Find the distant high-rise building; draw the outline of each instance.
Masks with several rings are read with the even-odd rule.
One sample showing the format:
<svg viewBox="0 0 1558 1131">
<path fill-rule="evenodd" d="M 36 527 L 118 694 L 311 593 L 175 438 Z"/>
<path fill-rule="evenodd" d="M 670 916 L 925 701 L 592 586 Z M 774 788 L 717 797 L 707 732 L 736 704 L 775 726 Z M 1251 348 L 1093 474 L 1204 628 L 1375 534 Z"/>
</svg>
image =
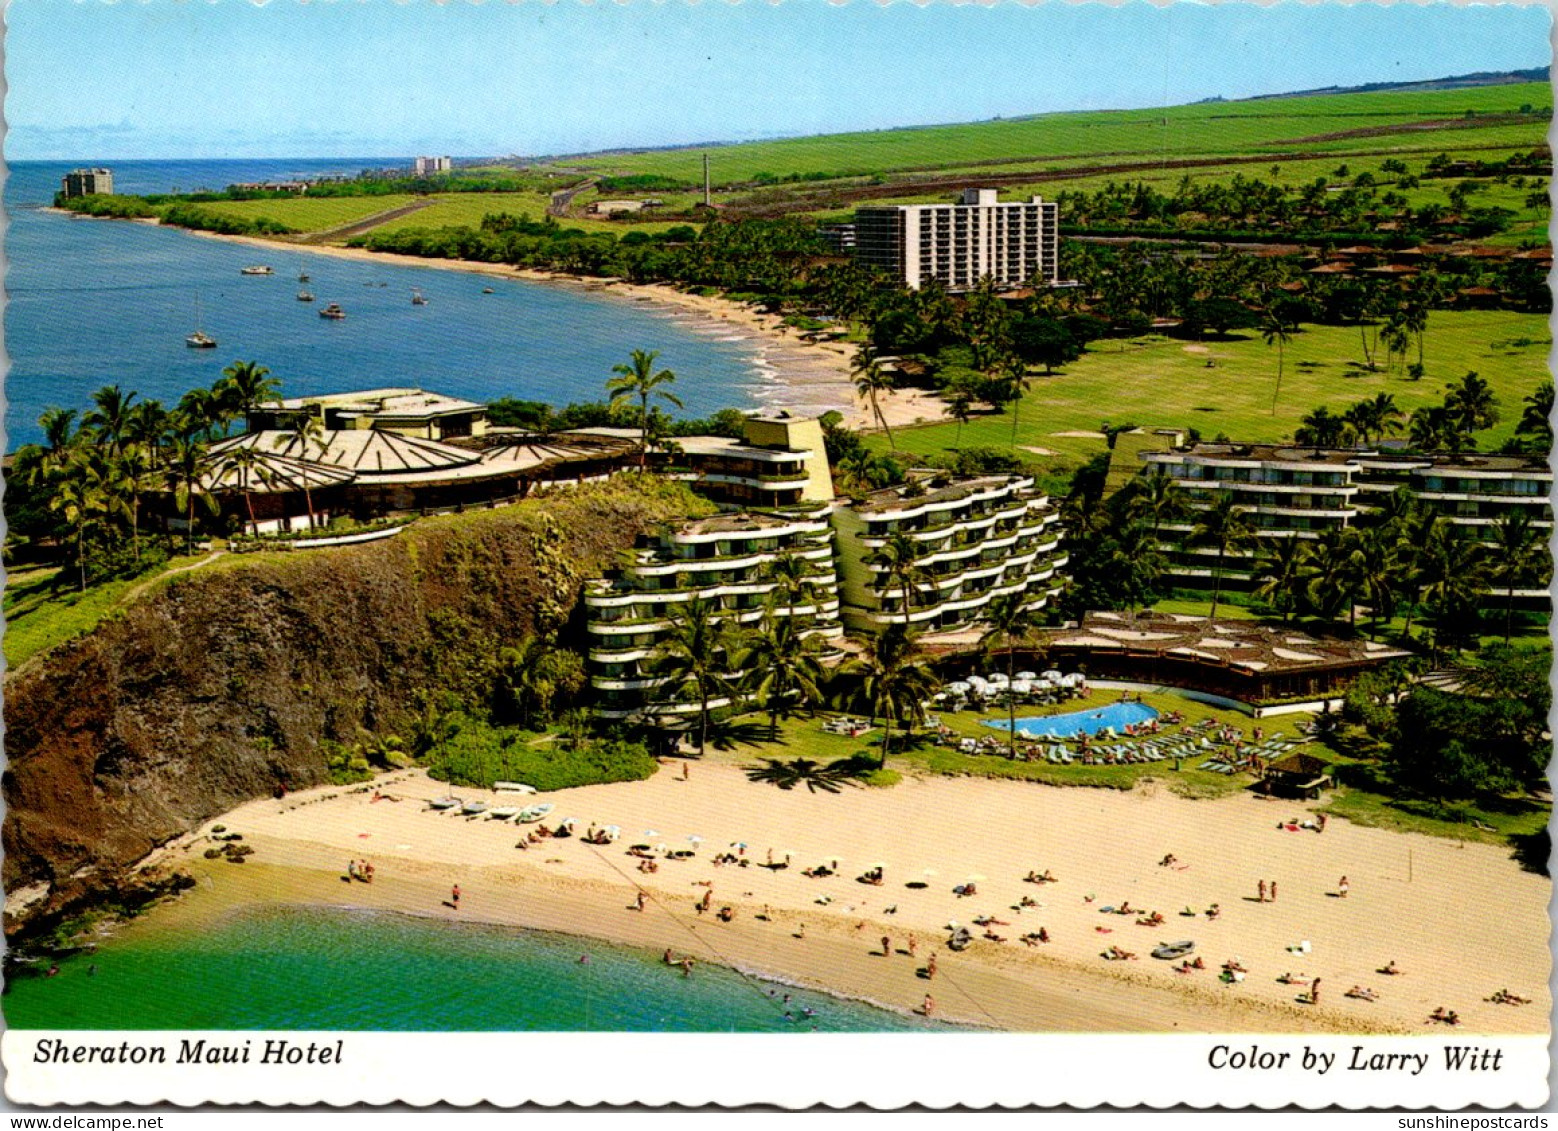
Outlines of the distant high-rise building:
<svg viewBox="0 0 1558 1131">
<path fill-rule="evenodd" d="M 1037 282 L 1058 285 L 1058 207 L 1035 196 L 1029 201 L 999 203 L 995 189 L 967 189 L 956 204 L 875 206 L 858 209 L 855 214 L 855 258 L 889 272 L 914 290 L 933 278 L 952 291 L 968 290 L 987 275 L 999 286 L 1012 287 Z"/>
<path fill-rule="evenodd" d="M 424 176 L 452 171 L 452 159 L 447 156 L 420 156 L 415 158 L 415 175 Z"/>
<path fill-rule="evenodd" d="M 105 168 L 77 169 L 66 174 L 62 181 L 63 193 L 67 198 L 98 194 L 109 195 L 114 192 L 112 171 Z"/>
</svg>

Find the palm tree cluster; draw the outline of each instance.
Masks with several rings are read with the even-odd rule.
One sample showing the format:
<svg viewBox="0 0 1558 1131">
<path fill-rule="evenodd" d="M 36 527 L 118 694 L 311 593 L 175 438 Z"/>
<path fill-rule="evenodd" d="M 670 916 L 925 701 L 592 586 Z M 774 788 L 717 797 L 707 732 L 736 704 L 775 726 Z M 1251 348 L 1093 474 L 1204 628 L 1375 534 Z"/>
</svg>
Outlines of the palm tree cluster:
<svg viewBox="0 0 1558 1131">
<path fill-rule="evenodd" d="M 1353 404 L 1341 415 L 1332 414 L 1328 406 L 1321 406 L 1302 418 L 1301 425 L 1295 432 L 1295 442 L 1318 449 L 1330 449 L 1353 446 L 1366 446 L 1400 432 L 1403 426 L 1404 414 L 1395 404 L 1393 395 L 1382 392 Z"/>
<path fill-rule="evenodd" d="M 11 556 L 56 547 L 71 557 L 78 586 L 84 591 L 92 581 L 145 569 L 153 552 L 165 558 L 173 540 L 165 522 L 161 543 L 153 547 L 143 536 L 143 517 L 152 498 L 163 517 L 180 513 L 186 524 L 186 549 L 192 549 L 196 512 L 217 513 L 219 504 L 208 488 L 209 478 L 224 461 L 212 459 L 211 443 L 225 436 L 233 423 L 279 395 L 279 382 L 261 365 L 240 360 L 227 367 L 212 387 L 189 390 L 173 409 L 112 384 L 92 394 L 92 407 L 77 417 L 75 409 L 49 408 L 38 419 L 44 442 L 24 446 L 16 452 L 11 489 L 22 497 L 10 501 L 7 551 Z M 252 450 L 239 446 L 225 459 L 246 464 L 237 471 L 245 488 L 254 474 Z"/>
<path fill-rule="evenodd" d="M 807 599 L 814 570 L 806 559 L 796 554 L 782 554 L 767 565 L 767 579 L 773 583 L 762 618 L 754 629 L 744 630 L 714 602 L 697 597 L 670 617 L 671 629 L 646 663 L 646 673 L 660 679 L 659 697 L 662 704 L 697 702 L 699 755 L 706 751 L 713 702 L 747 700 L 756 704 L 769 715 L 771 733 L 777 737 L 779 718 L 816 706 L 822 699 L 824 642 L 790 612 Z"/>
<path fill-rule="evenodd" d="M 1497 399 L 1488 382 L 1473 370 L 1448 388 L 1442 404 L 1438 406 L 1428 406 L 1413 413 L 1409 427 L 1409 440 L 1418 450 L 1455 452 L 1476 450 L 1475 432 L 1493 427 L 1499 420 Z"/>
<path fill-rule="evenodd" d="M 1410 639 L 1413 620 L 1421 612 L 1428 616 L 1434 628 L 1434 648 L 1461 642 L 1474 631 L 1485 594 L 1504 591 L 1504 638 L 1511 636 L 1515 589 L 1546 586 L 1551 570 L 1544 539 L 1523 508 L 1511 508 L 1490 529 L 1491 539 L 1481 541 L 1417 501 L 1405 487 L 1389 495 L 1369 526 L 1327 529 L 1315 540 L 1288 538 L 1272 541 L 1257 562 L 1254 593 L 1288 620 L 1302 613 L 1356 626 L 1359 607 L 1368 608 L 1375 629 L 1398 613 L 1405 612 L 1405 635 Z"/>
</svg>

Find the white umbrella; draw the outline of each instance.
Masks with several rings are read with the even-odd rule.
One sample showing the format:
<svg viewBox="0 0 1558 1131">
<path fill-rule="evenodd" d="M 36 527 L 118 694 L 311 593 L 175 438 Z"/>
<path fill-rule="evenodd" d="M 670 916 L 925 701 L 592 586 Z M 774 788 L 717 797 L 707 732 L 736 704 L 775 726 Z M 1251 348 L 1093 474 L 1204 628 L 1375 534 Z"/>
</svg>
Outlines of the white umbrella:
<svg viewBox="0 0 1558 1131">
<path fill-rule="evenodd" d="M 990 675 L 988 682 L 998 685 L 1004 685 L 1010 682 L 1009 678 L 1005 673 L 995 672 Z"/>
<path fill-rule="evenodd" d="M 1085 676 L 1079 673 L 1071 673 L 1063 677 L 1061 681 L 1063 685 L 1068 687 L 1077 686 L 1085 682 Z"/>
<path fill-rule="evenodd" d="M 690 835 L 686 838 L 687 841 L 696 845 L 702 843 L 704 839 L 698 835 Z"/>
<path fill-rule="evenodd" d="M 663 835 L 659 831 L 652 829 L 643 831 L 642 835 L 646 837 L 658 837 Z"/>
<path fill-rule="evenodd" d="M 987 684 L 988 682 L 985 678 L 976 674 L 972 674 L 967 677 L 967 682 L 973 686 L 978 686 Z"/>
<path fill-rule="evenodd" d="M 1039 677 L 1037 673 L 1030 671 L 1023 671 L 1017 673 L 1016 679 L 1030 681 L 1038 679 Z"/>
<path fill-rule="evenodd" d="M 574 817 L 569 817 L 560 822 L 561 827 L 571 827 L 578 823 L 578 819 Z"/>
<path fill-rule="evenodd" d="M 982 874 L 975 873 L 967 876 L 966 880 L 975 882 L 988 880 L 986 876 Z"/>
<path fill-rule="evenodd" d="M 1063 678 L 1061 671 L 1053 669 L 1042 672 L 1040 678 L 1048 682 L 1053 682 L 1057 683 L 1062 682 Z"/>
<path fill-rule="evenodd" d="M 945 685 L 947 691 L 954 692 L 966 692 L 971 686 L 967 681 L 955 681 Z"/>
<path fill-rule="evenodd" d="M 922 870 L 922 874 L 928 876 L 934 876 L 939 874 L 937 870 L 932 868 L 927 868 Z"/>
<path fill-rule="evenodd" d="M 1028 679 L 1020 679 L 1013 682 L 1010 686 L 1013 691 L 1024 694 L 1029 693 L 1033 690 L 1033 682 Z"/>
</svg>

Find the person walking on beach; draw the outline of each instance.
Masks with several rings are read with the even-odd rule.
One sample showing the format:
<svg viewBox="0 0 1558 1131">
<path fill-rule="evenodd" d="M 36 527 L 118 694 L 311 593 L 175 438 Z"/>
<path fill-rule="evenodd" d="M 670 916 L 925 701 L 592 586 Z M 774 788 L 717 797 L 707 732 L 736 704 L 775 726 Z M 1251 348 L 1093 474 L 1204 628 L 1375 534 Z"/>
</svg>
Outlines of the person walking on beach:
<svg viewBox="0 0 1558 1131">
<path fill-rule="evenodd" d="M 1348 879 L 1345 875 L 1340 880 L 1338 886 L 1338 896 L 1343 899 L 1347 898 L 1350 887 Z"/>
<path fill-rule="evenodd" d="M 1275 902 L 1277 895 L 1277 882 L 1274 880 L 1269 883 L 1269 901 Z"/>
<path fill-rule="evenodd" d="M 932 953 L 927 960 L 926 969 L 927 980 L 934 980 L 937 969 L 936 954 Z"/>
<path fill-rule="evenodd" d="M 908 938 L 907 946 L 908 952 L 911 958 L 914 957 L 917 947 L 916 937 L 911 934 Z"/>
<path fill-rule="evenodd" d="M 645 893 L 641 891 L 636 895 L 636 910 L 642 913 L 645 909 L 647 900 Z"/>
<path fill-rule="evenodd" d="M 1267 900 L 1267 886 L 1265 880 L 1260 880 L 1258 884 L 1258 902 L 1265 903 Z"/>
<path fill-rule="evenodd" d="M 936 1007 L 936 1003 L 931 995 L 927 994 L 924 998 L 921 1011 L 924 1016 L 929 1017 L 933 1015 Z"/>
<path fill-rule="evenodd" d="M 1316 977 L 1312 983 L 1310 988 L 1309 1001 L 1310 1005 L 1317 1005 L 1319 1001 L 1319 992 L 1320 978 Z"/>
<path fill-rule="evenodd" d="M 891 949 L 891 941 L 889 936 L 882 936 L 881 941 L 883 957 L 890 957 L 892 952 Z"/>
<path fill-rule="evenodd" d="M 452 888 L 451 899 L 453 908 L 458 909 L 461 896 L 461 890 L 459 885 L 455 884 Z"/>
</svg>

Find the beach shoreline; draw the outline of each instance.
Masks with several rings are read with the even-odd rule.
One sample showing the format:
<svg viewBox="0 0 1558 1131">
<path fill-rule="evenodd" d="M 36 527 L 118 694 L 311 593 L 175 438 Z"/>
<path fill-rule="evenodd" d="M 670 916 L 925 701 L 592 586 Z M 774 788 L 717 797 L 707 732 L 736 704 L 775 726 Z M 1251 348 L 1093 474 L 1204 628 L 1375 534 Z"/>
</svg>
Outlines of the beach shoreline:
<svg viewBox="0 0 1558 1131">
<path fill-rule="evenodd" d="M 459 259 L 429 258 L 329 244 L 299 244 L 258 237 L 178 228 L 189 235 L 273 251 L 298 252 L 358 262 L 462 272 L 490 278 L 541 284 L 643 304 L 703 329 L 724 329 L 752 350 L 755 367 L 765 375 L 765 390 L 757 395 L 763 409 L 813 417 L 833 410 L 843 413 L 846 426 L 863 432 L 879 427 L 869 402 L 856 393 L 851 368 L 857 348 L 847 343 L 807 340 L 780 318 L 727 298 L 692 294 L 665 283 L 640 284 L 618 279 L 601 279 Z M 927 390 L 906 389 L 880 400 L 889 428 L 949 420 L 944 402 Z"/>
<path fill-rule="evenodd" d="M 1520 873 L 1494 849 L 1332 823 L 1325 835 L 1271 832 L 1267 805 L 1247 797 L 1195 803 L 1152 789 L 1129 794 L 969 779 L 910 780 L 892 790 L 852 790 L 838 796 L 770 792 L 754 812 L 755 785 L 735 766 L 698 763 L 687 781 L 665 768 L 649 780 L 549 794 L 558 814 L 621 823 L 625 835 L 609 847 L 553 838 L 520 852 L 514 844 L 533 827 L 431 811 L 425 803 L 449 789 L 417 771 L 402 771 L 369 787 L 325 787 L 280 800 L 252 801 L 214 822 L 241 832 L 256 852 L 242 868 L 202 858 L 211 824 L 147 859 L 147 866 L 190 869 L 201 883 L 147 919 L 197 924 L 232 908 L 273 904 L 371 907 L 429 917 L 545 931 L 681 955 L 900 1012 L 917 1010 L 930 993 L 938 1019 L 1006 1031 L 1423 1033 L 1435 1005 L 1457 1009 L 1471 1032 L 1546 1032 L 1546 954 L 1507 942 L 1546 928 L 1546 878 Z M 1257 911 L 1226 886 L 1250 868 L 1251 852 L 1229 840 L 1270 841 L 1297 859 L 1263 864 L 1284 883 L 1282 901 Z M 1482 913 L 1465 939 L 1445 939 L 1416 907 L 1436 907 L 1440 883 L 1469 884 Z M 1354 860 L 1352 899 L 1306 889 L 1294 871 L 1318 854 Z M 697 849 L 693 860 L 665 860 L 654 874 L 638 873 L 626 847 L 642 832 L 666 833 L 649 842 Z M 1407 849 L 1418 853 L 1422 890 L 1405 898 L 1369 862 Z M 1206 970 L 1180 975 L 1145 952 L 1179 934 L 1198 939 Z M 1219 922 L 1178 920 L 1166 893 L 1177 888 L 1223 895 Z M 1087 843 L 1100 827 L 1164 830 L 1115 860 Z M 1099 910 L 1124 890 L 1170 917 L 1157 931 Z M 1076 826 L 1082 843 L 1021 833 L 1039 815 Z M 1322 978 L 1329 991 L 1318 1005 L 1303 1004 L 1304 988 L 1276 980 L 1288 970 Z M 990 892 L 964 902 L 950 887 L 977 866 L 988 871 Z M 1023 885 L 1018 861 L 1050 864 L 1061 881 L 1052 886 Z M 836 876 L 813 880 L 799 871 L 834 850 L 844 854 Z M 1522 1010 L 1483 1001 L 1504 984 L 1536 1000 Z M 960 954 L 944 946 L 951 921 L 971 926 L 975 944 Z M 890 863 L 885 887 L 858 884 L 855 873 L 878 859 Z M 1183 874 L 1155 863 L 1164 842 L 1198 867 Z M 369 859 L 377 871 L 372 884 L 346 880 L 347 862 Z M 1229 958 L 1249 967 L 1246 981 L 1223 985 L 1217 970 Z M 1359 981 L 1382 993 L 1378 1003 L 1347 1000 L 1344 991 Z M 1138 953 L 1139 961 L 1105 962 L 1099 953 L 1111 943 Z M 989 942 L 971 920 L 993 914 L 1004 942 Z M 1023 947 L 1017 937 L 1044 925 L 1054 944 Z M 789 868 L 765 868 L 768 847 L 793 856 Z M 712 855 L 739 852 L 750 864 L 715 866 Z M 981 813 L 996 836 L 970 844 Z M 1378 976 L 1374 966 L 1398 961 L 1406 977 Z M 1314 943 L 1308 954 L 1285 951 L 1301 937 Z M 1515 967 L 1483 971 L 1490 953 Z M 940 966 L 934 978 L 924 977 L 931 952 Z M 1030 893 L 1040 906 L 1022 909 L 1016 900 Z M 1441 867 L 1461 873 L 1428 880 Z M 642 890 L 647 909 L 632 910 Z"/>
</svg>

